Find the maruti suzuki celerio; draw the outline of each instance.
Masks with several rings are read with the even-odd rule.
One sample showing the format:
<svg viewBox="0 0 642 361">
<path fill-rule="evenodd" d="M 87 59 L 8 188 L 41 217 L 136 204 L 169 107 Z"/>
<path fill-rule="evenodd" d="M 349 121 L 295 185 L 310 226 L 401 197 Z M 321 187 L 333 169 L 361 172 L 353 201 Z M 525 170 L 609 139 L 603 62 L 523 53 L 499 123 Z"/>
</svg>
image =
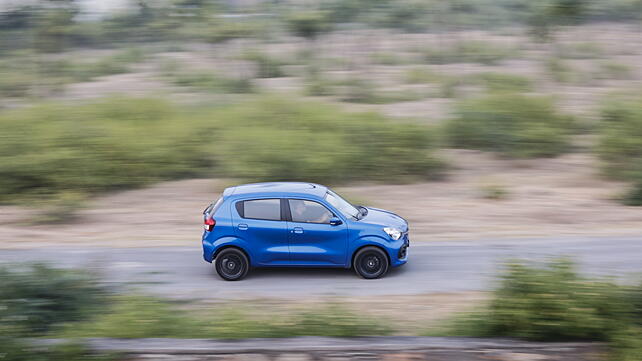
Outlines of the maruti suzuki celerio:
<svg viewBox="0 0 642 361">
<path fill-rule="evenodd" d="M 409 243 L 407 222 L 396 214 L 380 209 L 353 205 L 325 186 L 309 183 L 287 182 L 274 182 L 241 185 L 227 188 L 219 199 L 204 210 L 203 256 L 207 262 L 214 263 L 217 273 L 225 280 L 239 280 L 245 277 L 251 267 L 334 267 L 353 268 L 359 276 L 369 280 L 382 277 L 389 269 L 406 263 Z"/>
</svg>

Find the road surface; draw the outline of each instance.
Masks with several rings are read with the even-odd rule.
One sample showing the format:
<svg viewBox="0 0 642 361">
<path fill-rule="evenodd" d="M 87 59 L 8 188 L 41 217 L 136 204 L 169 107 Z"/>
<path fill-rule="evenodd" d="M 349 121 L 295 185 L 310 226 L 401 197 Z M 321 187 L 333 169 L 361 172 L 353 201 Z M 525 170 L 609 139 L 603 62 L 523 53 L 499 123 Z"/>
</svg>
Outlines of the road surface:
<svg viewBox="0 0 642 361">
<path fill-rule="evenodd" d="M 411 244 L 408 264 L 392 270 L 385 278 L 377 280 L 364 280 L 357 277 L 352 270 L 338 269 L 257 269 L 252 271 L 245 280 L 237 282 L 224 282 L 216 275 L 211 264 L 202 260 L 200 247 L 196 244 L 182 247 L 122 248 L 95 247 L 91 248 L 55 248 L 20 250 L 0 250 L 0 263 L 44 261 L 64 267 L 86 267 L 97 271 L 108 281 L 116 285 L 168 297 L 191 299 L 228 299 L 270 297 L 299 298 L 326 296 L 408 295 L 435 293 L 488 290 L 496 281 L 497 272 L 505 261 L 515 258 L 544 260 L 550 257 L 568 256 L 578 261 L 581 271 L 587 274 L 615 276 L 624 281 L 639 280 L 642 273 L 642 238 L 615 237 L 611 238 L 553 239 L 418 243 Z"/>
</svg>

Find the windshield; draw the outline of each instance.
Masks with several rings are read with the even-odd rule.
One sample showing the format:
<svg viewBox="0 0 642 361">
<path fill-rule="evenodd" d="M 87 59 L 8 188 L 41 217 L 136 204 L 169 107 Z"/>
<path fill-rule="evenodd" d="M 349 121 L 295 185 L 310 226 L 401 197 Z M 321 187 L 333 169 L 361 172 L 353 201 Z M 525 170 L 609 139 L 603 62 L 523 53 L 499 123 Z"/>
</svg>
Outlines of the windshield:
<svg viewBox="0 0 642 361">
<path fill-rule="evenodd" d="M 337 209 L 347 217 L 351 217 L 359 220 L 359 214 L 360 214 L 359 210 L 347 201 L 332 191 L 327 191 L 325 198 L 331 205 Z"/>
</svg>

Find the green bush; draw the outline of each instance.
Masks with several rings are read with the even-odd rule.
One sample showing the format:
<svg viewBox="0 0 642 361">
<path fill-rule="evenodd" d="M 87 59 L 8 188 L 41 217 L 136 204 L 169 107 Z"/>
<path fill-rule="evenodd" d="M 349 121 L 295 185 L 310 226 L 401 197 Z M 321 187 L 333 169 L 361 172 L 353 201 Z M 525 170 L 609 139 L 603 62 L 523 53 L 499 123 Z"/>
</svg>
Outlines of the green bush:
<svg viewBox="0 0 642 361">
<path fill-rule="evenodd" d="M 573 263 L 565 259 L 556 259 L 544 265 L 529 264 L 524 262 L 514 262 L 508 265 L 502 276 L 500 286 L 494 291 L 490 302 L 475 312 L 459 316 L 440 335 L 484 337 L 506 337 L 530 340 L 559 342 L 564 341 L 600 341 L 609 343 L 610 359 L 621 361 L 639 361 L 642 351 L 642 285 L 636 287 L 622 286 L 607 280 L 593 280 L 580 276 L 577 272 Z"/>
<path fill-rule="evenodd" d="M 568 83 L 573 81 L 577 77 L 575 73 L 571 67 L 559 57 L 552 57 L 546 60 L 545 65 L 546 69 L 551 76 L 553 80 L 559 83 Z"/>
<path fill-rule="evenodd" d="M 30 108 L 0 113 L 0 201 L 38 200 L 38 204 L 45 198 L 68 192 L 78 196 L 111 190 L 134 187 L 163 180 L 198 176 L 237 177 L 253 180 L 302 180 L 324 182 L 345 182 L 359 179 L 403 181 L 436 177 L 444 167 L 431 153 L 433 142 L 429 128 L 416 124 L 393 123 L 374 113 L 358 114 L 344 112 L 334 107 L 318 103 L 269 97 L 262 97 L 257 100 L 223 108 L 182 109 L 160 100 L 114 98 L 84 105 L 45 104 Z"/>
<path fill-rule="evenodd" d="M 285 76 L 284 72 L 281 69 L 282 63 L 283 62 L 264 53 L 257 51 L 250 51 L 243 55 L 243 59 L 251 61 L 255 63 L 257 67 L 257 76 L 260 78 L 270 78 L 281 77 Z"/>
<path fill-rule="evenodd" d="M 14 330 L 11 335 L 16 336 L 22 332 L 30 336 L 46 332 L 54 326 L 67 322 L 79 321 L 87 317 L 92 311 L 96 311 L 101 304 L 106 292 L 104 288 L 98 284 L 97 280 L 85 272 L 81 272 L 70 270 L 55 269 L 41 264 L 25 267 L 0 268 L 0 280 L 3 284 L 0 288 L 0 328 L 10 327 Z"/>
<path fill-rule="evenodd" d="M 452 46 L 441 49 L 428 49 L 424 51 L 424 58 L 430 64 L 468 63 L 479 63 L 489 65 L 493 65 L 505 59 L 516 56 L 517 50 L 510 48 L 496 45 L 491 43 L 479 41 L 462 41 Z"/>
<path fill-rule="evenodd" d="M 404 79 L 406 83 L 411 84 L 419 84 L 436 82 L 442 79 L 443 77 L 428 70 L 420 68 L 413 68 L 406 71 L 404 75 Z"/>
<path fill-rule="evenodd" d="M 206 25 L 205 32 L 202 31 L 202 27 L 197 27 L 197 34 L 204 38 L 206 41 L 214 43 L 224 42 L 233 39 L 253 37 L 259 35 L 261 30 L 258 24 L 246 21 L 231 21 L 218 19 L 213 23 Z"/>
<path fill-rule="evenodd" d="M 250 93 L 254 91 L 251 79 L 244 77 L 226 77 L 208 72 L 180 72 L 171 74 L 173 83 L 179 86 L 186 86 L 198 88 L 202 90 L 235 94 Z"/>
<path fill-rule="evenodd" d="M 374 113 L 345 113 L 334 107 L 319 103 L 285 101 L 279 98 L 264 98 L 245 106 L 240 106 L 220 113 L 219 117 L 225 121 L 217 138 L 223 140 L 218 151 L 224 174 L 255 180 L 311 180 L 326 183 L 337 183 L 360 179 L 399 181 L 408 181 L 412 179 L 432 178 L 440 175 L 443 166 L 431 153 L 433 141 L 429 128 L 417 124 L 397 122 L 393 123 Z"/>
<path fill-rule="evenodd" d="M 456 117 L 447 122 L 445 128 L 446 135 L 453 146 L 465 148 L 485 150 L 498 152 L 511 157 L 531 157 L 554 156 L 566 151 L 569 147 L 568 137 L 573 127 L 573 122 L 571 118 L 558 114 L 549 98 L 535 97 L 506 93 L 500 93 L 463 101 L 456 108 Z"/>
<path fill-rule="evenodd" d="M 601 115 L 601 124 L 599 130 L 599 142 L 596 150 L 603 162 L 604 173 L 614 178 L 631 181 L 632 185 L 630 190 L 624 194 L 622 201 L 627 205 L 636 206 L 642 206 L 642 97 L 634 95 L 632 96 L 617 96 L 608 99 L 603 107 Z"/>
<path fill-rule="evenodd" d="M 642 96 L 622 96 L 612 98 L 607 100 L 602 110 L 600 133 L 600 138 L 597 151 L 604 163 L 605 171 L 610 175 L 623 179 L 642 180 Z"/>
<path fill-rule="evenodd" d="M 91 193 L 141 185 L 159 180 L 199 175 L 213 164 L 211 153 L 206 153 L 200 143 L 209 136 L 199 134 L 198 126 L 187 126 L 189 118 L 179 116 L 172 106 L 162 101 L 145 99 L 127 100 L 117 98 L 86 105 L 45 104 L 31 108 L 0 113 L 0 126 L 3 130 L 0 146 L 0 202 L 18 199 L 39 199 L 62 192 Z"/>
<path fill-rule="evenodd" d="M 543 267 L 517 262 L 508 265 L 498 289 L 494 291 L 493 296 L 488 306 L 477 312 L 458 320 L 455 324 L 453 334 L 487 337 L 512 337 L 530 340 L 547 341 L 589 340 L 610 341 L 613 335 L 628 328 L 633 320 L 633 308 L 629 298 L 630 290 L 607 281 L 596 281 L 583 278 L 576 272 L 573 264 L 567 260 L 562 259 L 552 261 Z"/>
<path fill-rule="evenodd" d="M 472 75 L 470 80 L 471 82 L 483 85 L 490 91 L 496 92 L 500 91 L 507 92 L 527 92 L 532 90 L 533 85 L 531 80 L 526 77 L 514 74 L 502 73 L 486 72 Z"/>
</svg>

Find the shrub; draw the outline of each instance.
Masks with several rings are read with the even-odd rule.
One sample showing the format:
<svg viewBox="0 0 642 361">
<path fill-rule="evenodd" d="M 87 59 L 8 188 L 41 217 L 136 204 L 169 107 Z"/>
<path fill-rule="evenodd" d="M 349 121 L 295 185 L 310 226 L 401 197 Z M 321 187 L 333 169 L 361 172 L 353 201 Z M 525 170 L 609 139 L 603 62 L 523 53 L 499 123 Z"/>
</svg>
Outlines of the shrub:
<svg viewBox="0 0 642 361">
<path fill-rule="evenodd" d="M 489 304 L 474 312 L 458 317 L 444 333 L 449 335 L 483 337 L 507 337 L 541 341 L 597 341 L 608 342 L 610 353 L 609 359 L 621 361 L 639 361 L 642 351 L 642 285 L 635 287 L 621 286 L 607 280 L 593 280 L 582 277 L 576 271 L 573 263 L 565 259 L 556 259 L 543 266 L 518 261 L 508 265 L 503 274 L 499 288 L 494 291 Z"/>
<path fill-rule="evenodd" d="M 420 68 L 413 68 L 406 71 L 404 78 L 405 82 L 409 84 L 418 84 L 429 83 L 438 81 L 442 79 L 442 77 L 427 70 Z"/>
<path fill-rule="evenodd" d="M 625 80 L 630 78 L 632 73 L 632 68 L 624 64 L 613 62 L 601 62 L 599 71 L 595 76 L 602 79 L 610 79 Z"/>
<path fill-rule="evenodd" d="M 470 81 L 476 83 L 483 85 L 490 91 L 523 92 L 527 92 L 532 90 L 532 82 L 529 78 L 513 74 L 501 73 L 486 72 L 472 75 Z"/>
<path fill-rule="evenodd" d="M 632 315 L 633 308 L 627 298 L 627 289 L 606 281 L 592 281 L 579 276 L 570 261 L 562 259 L 552 261 L 543 267 L 517 262 L 508 265 L 499 287 L 494 293 L 489 305 L 482 310 L 458 321 L 455 326 L 455 334 L 488 337 L 512 337 L 530 340 L 549 341 L 588 340 L 609 341 L 615 333 L 628 328 Z"/>
<path fill-rule="evenodd" d="M 314 39 L 320 34 L 329 30 L 330 26 L 329 20 L 326 13 L 321 11 L 307 11 L 305 12 L 298 12 L 288 15 L 285 20 L 288 27 L 291 32 L 296 35 L 308 39 Z"/>
<path fill-rule="evenodd" d="M 559 83 L 568 83 L 574 80 L 576 76 L 570 66 L 569 66 L 561 59 L 557 57 L 551 57 L 546 61 L 545 66 L 548 72 L 552 76 L 553 80 Z"/>
<path fill-rule="evenodd" d="M 258 24 L 246 21 L 230 21 L 221 19 L 217 19 L 215 22 L 208 25 L 205 32 L 202 32 L 201 28 L 197 28 L 205 40 L 214 43 L 224 42 L 232 39 L 254 37 L 260 33 L 260 28 Z"/>
<path fill-rule="evenodd" d="M 556 111 L 552 102 L 548 98 L 534 97 L 506 93 L 486 96 L 461 102 L 457 107 L 457 116 L 446 123 L 445 130 L 448 138 L 452 145 L 456 147 L 485 150 L 498 152 L 511 157 L 530 157 L 553 156 L 561 153 L 569 148 L 568 136 L 572 128 L 573 123 L 570 117 L 559 115 Z"/>
<path fill-rule="evenodd" d="M 206 138 L 197 127 L 187 126 L 187 118 L 181 118 L 172 106 L 162 101 L 145 99 L 127 100 L 115 98 L 85 105 L 46 104 L 0 114 L 0 122 L 3 132 L 0 136 L 0 201 L 9 201 L 19 199 L 39 199 L 62 192 L 91 193 L 140 185 L 159 180 L 203 174 L 212 164 L 211 153 L 206 153 L 199 142 Z"/>
<path fill-rule="evenodd" d="M 281 69 L 282 62 L 264 53 L 256 51 L 251 51 L 246 53 L 243 57 L 243 59 L 251 61 L 255 63 L 257 67 L 257 76 L 260 78 L 268 78 L 281 77 L 285 76 L 284 72 Z"/>
<path fill-rule="evenodd" d="M 375 113 L 345 113 L 332 106 L 310 102 L 291 102 L 276 98 L 264 98 L 253 103 L 235 108 L 220 114 L 221 119 L 226 119 L 217 138 L 224 139 L 218 152 L 221 156 L 220 161 L 225 174 L 256 180 L 315 180 L 321 182 L 336 183 L 359 179 L 402 180 L 437 177 L 444 166 L 430 154 L 433 142 L 429 129 L 418 124 L 390 123 Z"/>
<path fill-rule="evenodd" d="M 425 60 L 430 64 L 466 63 L 464 62 L 479 63 L 489 65 L 493 65 L 505 59 L 516 55 L 516 50 L 481 41 L 462 41 L 448 48 L 440 49 L 429 49 L 424 51 Z"/>
<path fill-rule="evenodd" d="M 208 72 L 179 72 L 181 73 L 171 74 L 174 84 L 181 86 L 186 86 L 198 88 L 202 90 L 237 94 L 254 92 L 253 86 L 250 78 L 242 77 L 226 77 Z"/>
<path fill-rule="evenodd" d="M 0 196 L 0 201 L 39 200 L 67 192 L 81 195 L 139 186 L 161 180 L 213 175 L 258 180 L 302 180 L 324 182 L 345 182 L 358 179 L 395 180 L 423 179 L 438 176 L 444 167 L 431 153 L 433 141 L 429 128 L 416 124 L 393 123 L 374 113 L 359 114 L 347 113 L 329 105 L 263 96 L 257 100 L 223 108 L 182 109 L 160 100 L 114 98 L 84 105 L 47 104 L 0 114 Z"/>
<path fill-rule="evenodd" d="M 39 264 L 28 267 L 6 268 L 0 268 L 0 279 L 2 283 L 0 290 L 0 327 L 14 327 L 14 336 L 22 330 L 28 335 L 45 332 L 60 323 L 77 321 L 85 318 L 100 305 L 106 292 L 97 282 L 95 278 L 84 272 L 51 268 L 44 265 Z"/>
<path fill-rule="evenodd" d="M 616 178 L 642 181 L 642 96 L 621 96 L 607 99 L 601 113 L 601 122 L 599 143 L 597 149 L 598 154 L 603 161 L 606 173 Z"/>
</svg>

